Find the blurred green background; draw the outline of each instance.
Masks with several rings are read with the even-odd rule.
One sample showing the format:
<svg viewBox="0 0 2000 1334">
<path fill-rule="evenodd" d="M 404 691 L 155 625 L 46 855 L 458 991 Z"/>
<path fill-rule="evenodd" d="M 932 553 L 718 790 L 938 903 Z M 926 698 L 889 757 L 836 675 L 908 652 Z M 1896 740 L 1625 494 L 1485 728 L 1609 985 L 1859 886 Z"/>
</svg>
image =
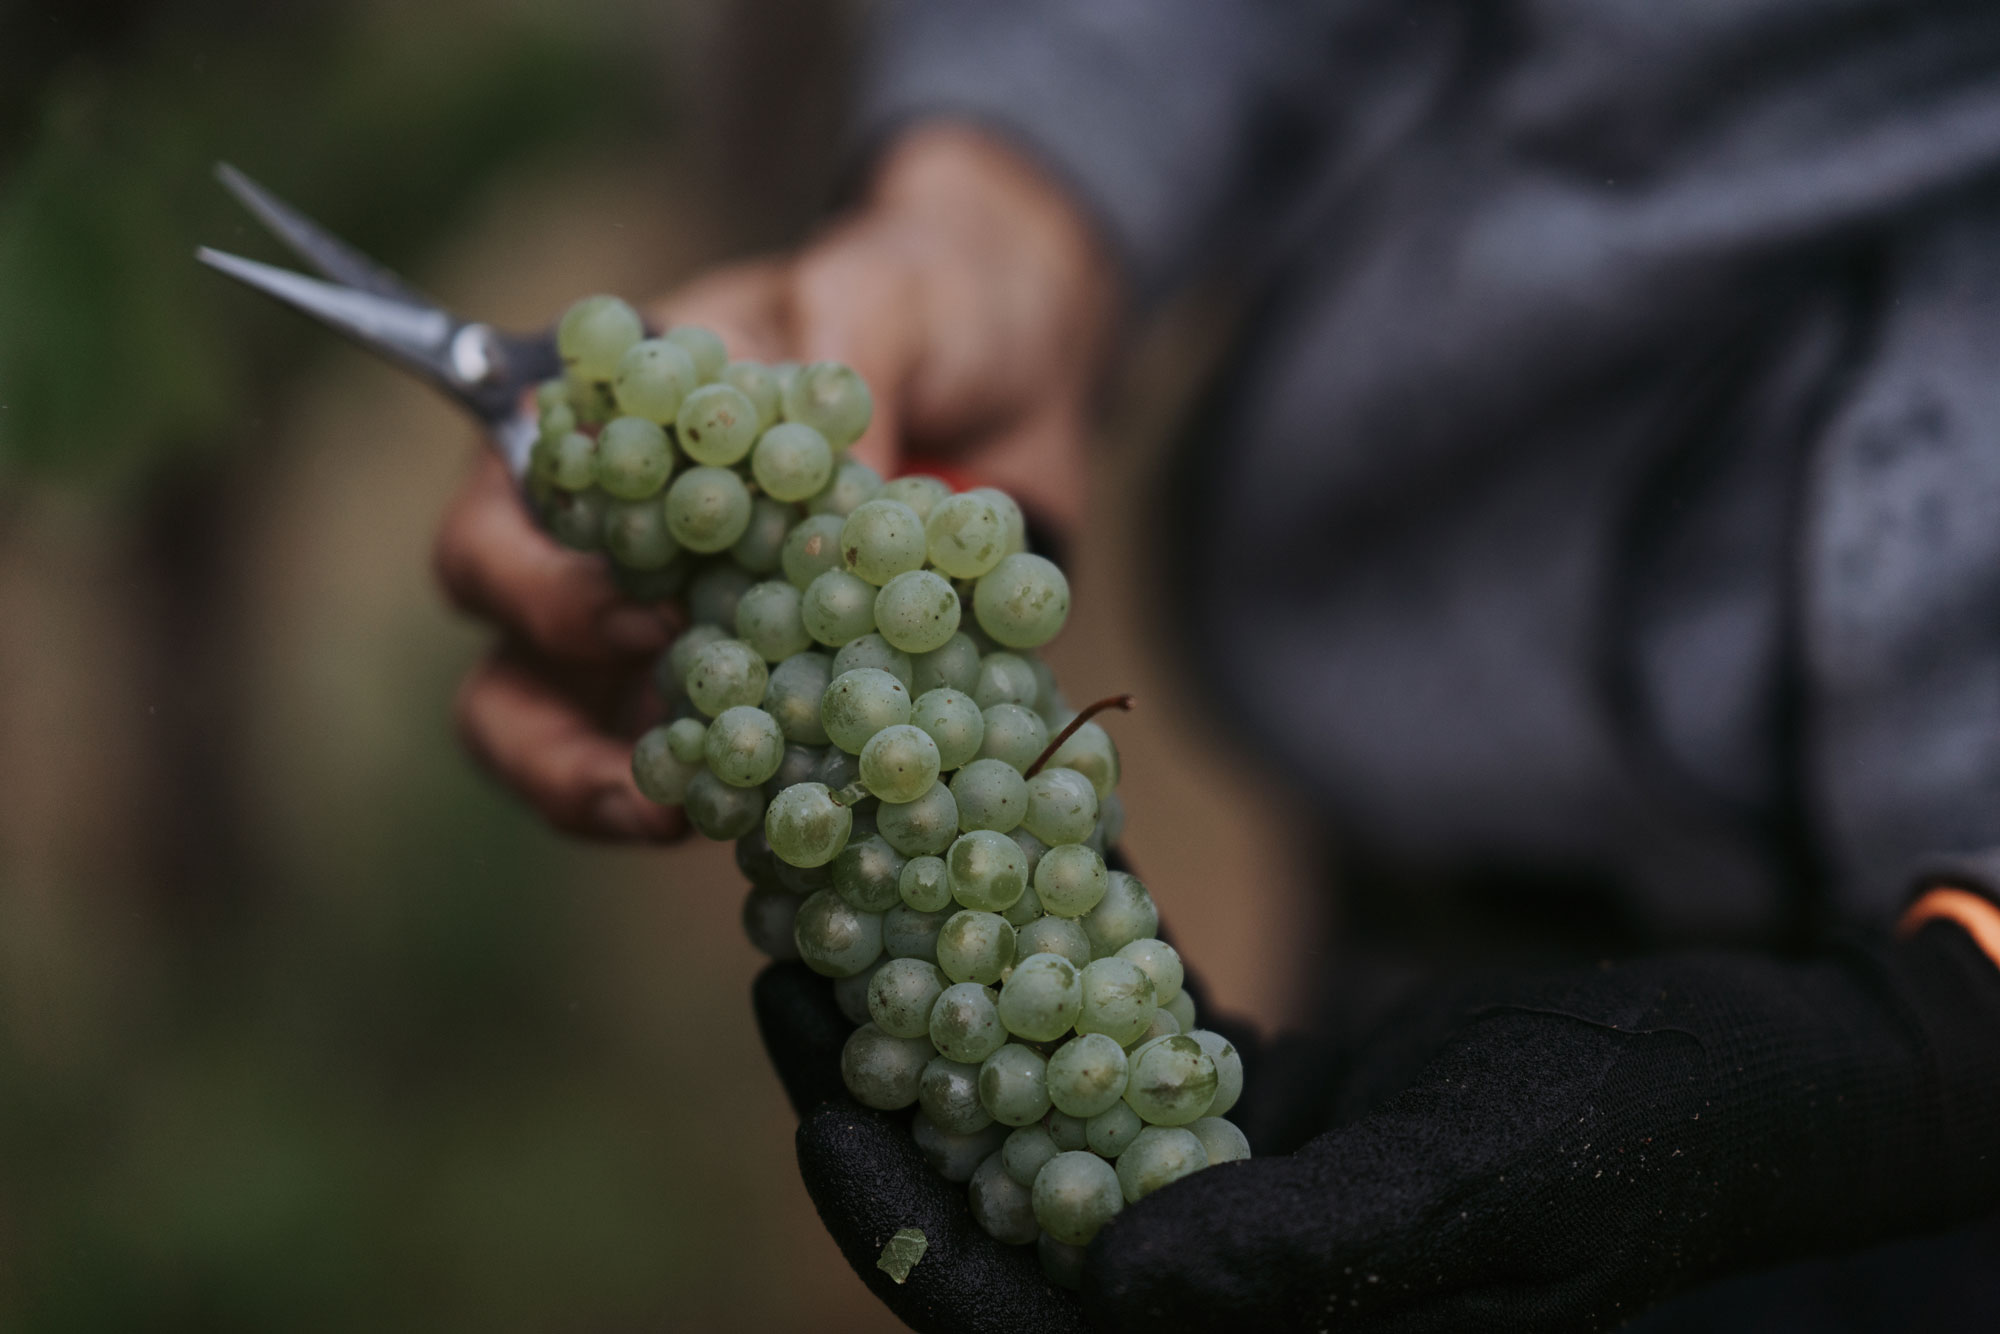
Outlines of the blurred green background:
<svg viewBox="0 0 2000 1334">
<path fill-rule="evenodd" d="M 806 0 L 433 0 L 433 4 L 83 0 L 0 8 L 0 1327 L 8 1330 L 881 1329 L 888 1322 L 821 1233 L 791 1165 L 791 1118 L 757 1048 L 746 995 L 757 964 L 736 923 L 741 889 L 725 848 L 629 853 L 564 844 L 484 782 L 454 748 L 449 700 L 482 635 L 446 612 L 428 584 L 429 528 L 476 447 L 471 428 L 425 390 L 193 264 L 196 243 L 284 258 L 209 178 L 227 159 L 461 311 L 530 328 L 587 290 L 652 295 L 716 260 L 796 241 L 830 191 L 859 6 Z M 1175 405 L 1148 390 L 1189 380 L 1190 347 L 1168 330 L 1128 359 L 1095 468 L 1108 515 L 1077 559 L 1080 622 L 1053 658 L 1082 695 L 1136 688 L 1148 707 L 1124 734 L 1131 849 L 1222 995 L 1274 1019 L 1299 989 L 1257 921 L 1293 913 L 1282 800 L 1242 773 L 1149 651 L 1127 539 Z"/>
</svg>

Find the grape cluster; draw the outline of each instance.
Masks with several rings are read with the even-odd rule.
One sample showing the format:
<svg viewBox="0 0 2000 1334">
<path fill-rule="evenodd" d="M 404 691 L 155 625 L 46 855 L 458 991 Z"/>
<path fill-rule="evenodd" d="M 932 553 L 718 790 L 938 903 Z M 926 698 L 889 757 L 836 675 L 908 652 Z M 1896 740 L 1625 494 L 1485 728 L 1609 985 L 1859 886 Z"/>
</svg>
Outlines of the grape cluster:
<svg viewBox="0 0 2000 1334">
<path fill-rule="evenodd" d="M 1199 1028 L 1176 950 L 1157 938 L 1158 914 L 1143 883 L 1104 861 L 1122 826 L 1118 753 L 1105 729 L 1069 708 L 1036 650 L 1060 632 L 1069 612 L 1069 585 L 1056 564 L 1028 551 L 1020 508 L 995 488 L 956 492 L 935 477 L 881 478 L 841 453 L 867 426 L 872 404 L 862 379 L 840 364 L 770 367 L 728 360 L 712 333 L 685 327 L 649 340 L 629 306 L 598 296 L 573 306 L 558 330 L 567 377 L 545 387 L 531 490 L 551 531 L 574 546 L 604 549 L 643 593 L 665 597 L 684 588 L 693 624 L 660 659 L 655 680 L 676 716 L 635 743 L 632 772 L 647 797 L 680 807 L 704 836 L 732 840 L 751 886 L 743 921 L 757 948 L 833 978 L 836 1002 L 856 1026 L 840 1057 L 844 1082 L 858 1102 L 887 1111 L 916 1107 L 911 1133 L 935 1170 L 968 1186 L 971 1211 L 987 1232 L 1007 1244 L 1037 1244 L 1050 1277 L 1074 1286 L 1085 1245 L 1121 1207 L 1194 1170 L 1249 1156 L 1244 1135 L 1225 1118 L 1243 1087 L 1241 1057 L 1221 1035 Z"/>
</svg>

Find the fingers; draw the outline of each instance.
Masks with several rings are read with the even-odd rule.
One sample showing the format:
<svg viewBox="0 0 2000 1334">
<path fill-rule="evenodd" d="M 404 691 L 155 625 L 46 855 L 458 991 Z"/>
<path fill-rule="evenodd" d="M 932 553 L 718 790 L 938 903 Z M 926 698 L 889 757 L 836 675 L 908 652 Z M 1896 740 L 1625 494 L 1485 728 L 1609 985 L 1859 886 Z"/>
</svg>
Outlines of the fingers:
<svg viewBox="0 0 2000 1334">
<path fill-rule="evenodd" d="M 577 691 L 562 688 L 520 654 L 501 649 L 488 657 L 468 676 L 458 699 L 457 719 L 463 741 L 482 765 L 559 829 L 576 835 L 618 841 L 670 841 L 685 833 L 682 811 L 653 804 L 636 789 L 630 771 L 631 742 L 602 731 L 581 705 Z"/>
<path fill-rule="evenodd" d="M 964 1185 L 949 1183 L 930 1168 L 913 1142 L 905 1118 L 867 1110 L 843 1097 L 810 1111 L 798 1129 L 797 1146 L 802 1178 L 820 1216 L 850 1265 L 892 1312 L 920 1334 L 1080 1334 L 1085 1328 L 1077 1300 L 1043 1278 L 1034 1246 L 1005 1246 L 985 1234 L 971 1216 Z M 921 1228 L 928 1246 L 901 1286 L 876 1266 L 882 1247 L 898 1229 Z"/>
<path fill-rule="evenodd" d="M 444 515 L 434 549 L 436 575 L 455 606 L 496 623 L 552 658 L 599 662 L 657 653 L 669 643 L 674 623 L 664 610 L 624 601 L 602 559 L 561 547 L 535 526 L 504 465 L 494 454 L 484 452 Z"/>
<path fill-rule="evenodd" d="M 900 470 L 905 425 L 903 409 L 928 330 L 920 293 L 921 278 L 906 254 L 898 253 L 896 237 L 853 230 L 836 233 L 799 260 L 791 287 L 791 343 L 800 361 L 842 361 L 857 371 L 871 388 L 875 410 L 868 429 L 852 447 L 852 454 L 887 478 Z"/>
<path fill-rule="evenodd" d="M 726 266 L 704 274 L 661 300 L 654 315 L 661 325 L 694 324 L 706 327 L 723 339 L 732 358 L 774 362 L 794 358 L 789 332 L 790 313 L 789 288 L 791 261 L 780 258 L 764 258 Z"/>
<path fill-rule="evenodd" d="M 802 1117 L 822 1102 L 845 1095 L 839 1066 L 841 1051 L 852 1028 L 835 1003 L 830 983 L 799 962 L 771 964 L 760 973 L 753 986 L 753 1006 L 760 1036 L 796 1113 Z"/>
</svg>

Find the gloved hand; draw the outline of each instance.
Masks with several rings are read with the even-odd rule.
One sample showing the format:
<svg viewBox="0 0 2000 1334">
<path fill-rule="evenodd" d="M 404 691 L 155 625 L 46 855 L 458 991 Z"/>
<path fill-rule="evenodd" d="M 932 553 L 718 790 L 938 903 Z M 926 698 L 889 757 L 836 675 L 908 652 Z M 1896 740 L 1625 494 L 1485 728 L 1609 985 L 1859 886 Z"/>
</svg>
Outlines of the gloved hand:
<svg viewBox="0 0 2000 1334">
<path fill-rule="evenodd" d="M 1041 1281 L 1031 1250 L 1002 1247 L 977 1231 L 957 1187 L 929 1172 L 899 1118 L 859 1109 L 841 1091 L 836 1058 L 847 1029 L 825 984 L 794 964 L 769 968 L 756 986 L 760 1028 L 802 1119 L 797 1143 L 804 1182 L 844 1254 L 894 1312 L 918 1331 L 1313 1329 L 1424 1331 L 1608 1329 L 1668 1295 L 1711 1278 L 1959 1222 L 2000 1206 L 2000 971 L 1959 926 L 1939 921 L 1901 942 L 1855 941 L 1804 963 L 1757 955 L 1679 955 L 1578 971 L 1462 980 L 1432 988 L 1356 1052 L 1310 1038 L 1246 1060 L 1246 1122 L 1260 1154 L 1260 1127 L 1317 1123 L 1323 1129 L 1294 1152 L 1201 1171 L 1124 1210 L 1092 1243 L 1080 1302 Z M 901 1288 L 873 1267 L 882 1243 L 900 1226 L 924 1227 L 932 1248 Z"/>
</svg>

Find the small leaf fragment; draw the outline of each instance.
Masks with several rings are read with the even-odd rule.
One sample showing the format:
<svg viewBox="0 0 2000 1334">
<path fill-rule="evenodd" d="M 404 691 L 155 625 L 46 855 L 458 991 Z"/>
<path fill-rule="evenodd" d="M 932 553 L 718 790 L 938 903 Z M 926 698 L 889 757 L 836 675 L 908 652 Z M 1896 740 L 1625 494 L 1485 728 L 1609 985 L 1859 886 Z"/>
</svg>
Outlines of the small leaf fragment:
<svg viewBox="0 0 2000 1334">
<path fill-rule="evenodd" d="M 928 1244 L 926 1234 L 920 1229 L 907 1227 L 898 1230 L 884 1246 L 876 1265 L 900 1285 L 905 1282 L 910 1272 L 925 1254 Z"/>
</svg>

